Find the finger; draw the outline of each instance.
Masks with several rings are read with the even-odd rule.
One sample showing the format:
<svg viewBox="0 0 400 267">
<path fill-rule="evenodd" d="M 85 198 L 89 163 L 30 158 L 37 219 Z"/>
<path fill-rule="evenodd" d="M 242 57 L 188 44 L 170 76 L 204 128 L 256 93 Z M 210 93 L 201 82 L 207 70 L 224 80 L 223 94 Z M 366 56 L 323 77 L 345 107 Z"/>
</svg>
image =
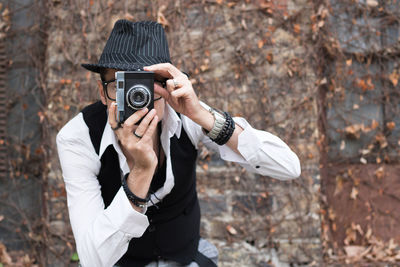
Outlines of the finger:
<svg viewBox="0 0 400 267">
<path fill-rule="evenodd" d="M 182 88 L 178 89 L 172 92 L 171 95 L 174 98 L 179 98 L 183 96 L 188 95 L 188 90 L 185 88 Z"/>
<path fill-rule="evenodd" d="M 137 135 L 142 136 L 145 134 L 146 130 L 148 127 L 151 121 L 154 117 L 156 114 L 156 110 L 154 109 L 152 109 L 143 119 L 140 123 L 135 132 Z"/>
<path fill-rule="evenodd" d="M 155 115 L 152 120 L 150 124 L 147 128 L 146 132 L 145 132 L 141 141 L 146 142 L 148 142 L 152 140 L 152 137 L 157 127 L 158 121 L 158 117 L 159 116 Z"/>
<path fill-rule="evenodd" d="M 118 122 L 116 120 L 116 112 L 117 106 L 116 102 L 112 102 L 109 108 L 108 113 L 108 119 L 109 123 L 112 128 L 116 128 L 118 126 Z"/>
<path fill-rule="evenodd" d="M 175 89 L 175 84 L 173 80 L 174 79 L 168 79 L 166 82 L 166 88 L 169 93 L 172 93 Z"/>
<path fill-rule="evenodd" d="M 132 133 L 133 128 L 138 121 L 144 116 L 147 114 L 148 110 L 149 109 L 146 108 L 139 110 L 134 113 L 124 122 L 124 127 L 122 128 L 126 129 L 127 132 L 131 132 Z"/>
<path fill-rule="evenodd" d="M 183 76 L 185 76 L 181 71 L 171 64 L 169 63 L 159 63 L 161 64 L 157 64 L 150 66 L 148 66 L 144 67 L 144 70 L 147 71 L 151 71 L 161 75 L 162 76 L 168 78 L 175 78 Z"/>
<path fill-rule="evenodd" d="M 156 84 L 154 87 L 154 93 L 159 94 L 162 98 L 167 99 L 168 99 L 169 95 L 169 92 L 165 89 L 167 88 L 164 88 Z"/>
</svg>

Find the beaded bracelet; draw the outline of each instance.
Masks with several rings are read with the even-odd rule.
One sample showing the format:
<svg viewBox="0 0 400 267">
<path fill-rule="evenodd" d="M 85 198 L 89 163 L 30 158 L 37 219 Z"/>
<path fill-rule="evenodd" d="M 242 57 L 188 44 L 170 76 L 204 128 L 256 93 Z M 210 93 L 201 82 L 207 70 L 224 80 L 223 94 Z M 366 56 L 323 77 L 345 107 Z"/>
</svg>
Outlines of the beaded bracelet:
<svg viewBox="0 0 400 267">
<path fill-rule="evenodd" d="M 149 201 L 150 197 L 150 195 L 149 195 L 145 198 L 141 198 L 135 195 L 129 188 L 126 181 L 129 175 L 129 173 L 128 173 L 121 179 L 121 183 L 125 193 L 126 194 L 128 199 L 136 206 L 142 209 L 146 209 L 148 201 Z"/>
</svg>

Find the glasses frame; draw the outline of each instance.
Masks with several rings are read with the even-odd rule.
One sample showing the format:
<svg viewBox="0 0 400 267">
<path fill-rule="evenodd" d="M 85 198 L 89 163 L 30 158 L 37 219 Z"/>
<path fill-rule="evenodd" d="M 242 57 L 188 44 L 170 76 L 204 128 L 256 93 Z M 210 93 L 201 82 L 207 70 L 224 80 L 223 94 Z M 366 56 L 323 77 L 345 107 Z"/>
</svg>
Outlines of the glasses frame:
<svg viewBox="0 0 400 267">
<path fill-rule="evenodd" d="M 116 101 L 116 99 L 110 97 L 108 93 L 108 84 L 109 84 L 116 81 L 115 77 L 114 79 L 107 81 L 105 81 L 101 80 L 103 86 L 103 90 L 105 93 L 107 98 L 111 100 L 112 101 Z"/>
</svg>

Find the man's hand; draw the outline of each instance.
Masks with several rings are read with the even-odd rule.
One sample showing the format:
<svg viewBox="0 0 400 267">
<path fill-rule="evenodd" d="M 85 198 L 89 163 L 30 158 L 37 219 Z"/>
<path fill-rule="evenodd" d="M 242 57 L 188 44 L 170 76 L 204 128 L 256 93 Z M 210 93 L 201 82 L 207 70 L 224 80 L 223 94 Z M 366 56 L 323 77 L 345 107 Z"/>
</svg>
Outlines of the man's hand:
<svg viewBox="0 0 400 267">
<path fill-rule="evenodd" d="M 133 160 L 133 169 L 142 169 L 140 170 L 154 169 L 157 165 L 158 160 L 153 148 L 153 135 L 157 127 L 158 119 L 155 109 L 152 109 L 149 113 L 147 107 L 134 113 L 124 122 L 123 126 L 115 130 L 114 131 L 124 151 L 128 153 L 127 158 Z M 117 124 L 116 119 L 116 104 L 115 102 L 111 104 L 109 111 L 109 122 L 112 128 L 116 128 Z M 137 129 L 135 124 L 143 117 L 143 119 L 137 127 Z"/>
<path fill-rule="evenodd" d="M 203 107 L 201 106 L 197 96 L 194 91 L 191 83 L 187 76 L 170 63 L 160 63 L 162 64 L 151 65 L 153 66 L 144 67 L 144 71 L 151 71 L 163 77 L 168 79 L 166 83 L 168 88 L 155 87 L 155 92 L 162 96 L 174 110 L 190 118 L 195 121 L 201 114 Z"/>
<path fill-rule="evenodd" d="M 146 108 L 138 111 L 131 115 L 124 123 L 122 127 L 117 127 L 118 125 L 116 118 L 116 104 L 115 102 L 110 105 L 108 119 L 111 126 L 116 134 L 122 149 L 127 159 L 130 169 L 130 174 L 127 180 L 128 187 L 134 194 L 142 198 L 146 198 L 158 161 L 157 156 L 153 148 L 153 135 L 157 129 L 158 117 L 154 109 L 147 113 L 148 109 Z M 143 117 L 137 129 L 135 124 Z M 132 204 L 135 209 L 139 210 L 139 209 Z"/>
</svg>

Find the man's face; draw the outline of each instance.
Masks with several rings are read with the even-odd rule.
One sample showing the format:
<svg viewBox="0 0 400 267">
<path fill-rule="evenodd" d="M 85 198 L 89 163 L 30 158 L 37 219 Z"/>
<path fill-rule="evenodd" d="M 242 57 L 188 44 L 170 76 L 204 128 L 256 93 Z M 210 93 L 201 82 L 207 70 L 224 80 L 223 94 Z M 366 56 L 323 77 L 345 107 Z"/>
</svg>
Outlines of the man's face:
<svg viewBox="0 0 400 267">
<path fill-rule="evenodd" d="M 99 79 L 98 83 L 99 93 L 103 104 L 107 105 L 107 108 L 109 108 L 112 102 L 115 102 L 109 98 L 115 99 L 116 97 L 116 82 L 114 81 L 107 84 L 107 95 L 104 91 L 103 86 L 101 81 Z M 165 105 L 165 100 L 162 98 L 160 98 L 160 94 L 155 93 L 160 90 L 164 90 L 161 83 L 156 81 L 154 84 L 154 109 L 156 109 L 158 118 L 160 122 L 161 121 L 163 117 Z M 115 79 L 115 72 L 119 70 L 111 69 L 106 69 L 104 76 L 105 82 L 111 81 Z M 157 81 L 157 76 L 156 79 Z"/>
</svg>

